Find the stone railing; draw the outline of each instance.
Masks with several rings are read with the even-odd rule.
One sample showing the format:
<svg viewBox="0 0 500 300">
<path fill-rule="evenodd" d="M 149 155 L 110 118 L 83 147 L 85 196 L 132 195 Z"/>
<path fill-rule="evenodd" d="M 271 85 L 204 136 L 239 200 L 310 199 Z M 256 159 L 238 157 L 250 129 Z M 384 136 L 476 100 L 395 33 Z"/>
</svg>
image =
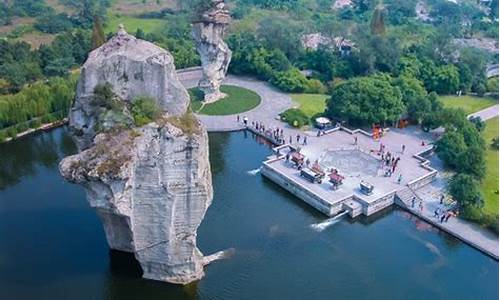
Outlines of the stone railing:
<svg viewBox="0 0 500 300">
<path fill-rule="evenodd" d="M 430 172 L 422 176 L 407 183 L 407 185 L 410 189 L 415 190 L 431 182 L 437 177 L 438 171 L 430 166 L 430 161 L 422 156 L 428 154 L 433 151 L 433 146 L 431 146 L 412 156 L 421 162 L 420 166 Z"/>
</svg>

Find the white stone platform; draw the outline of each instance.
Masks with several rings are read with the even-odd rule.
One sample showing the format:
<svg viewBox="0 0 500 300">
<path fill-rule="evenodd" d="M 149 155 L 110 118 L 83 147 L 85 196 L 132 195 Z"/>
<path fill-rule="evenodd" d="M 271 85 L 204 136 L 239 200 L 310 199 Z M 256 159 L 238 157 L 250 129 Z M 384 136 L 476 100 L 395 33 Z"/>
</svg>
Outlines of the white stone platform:
<svg viewBox="0 0 500 300">
<path fill-rule="evenodd" d="M 367 136 L 358 135 L 358 142 L 355 146 L 351 133 L 342 130 L 338 130 L 314 139 L 314 144 L 306 145 L 296 145 L 292 147 L 301 147 L 301 151 L 312 164 L 317 159 L 325 171 L 334 168 L 338 169 L 341 175 L 345 177 L 343 183 L 337 190 L 333 190 L 331 184 L 326 177 L 321 184 L 310 182 L 300 176 L 300 171 L 296 169 L 293 163 L 285 160 L 286 149 L 291 148 L 282 146 L 280 151 L 281 157 L 268 160 L 263 163 L 262 174 L 328 216 L 332 216 L 342 211 L 347 210 L 353 218 L 359 214 L 370 215 L 394 204 L 396 193 L 414 186 L 418 188 L 432 181 L 438 172 L 424 164 L 425 160 L 418 156 L 419 152 L 428 151 L 432 146 L 414 147 L 410 150 L 406 149 L 404 153 L 386 145 L 386 149 L 395 156 L 401 158 L 394 174 L 390 177 L 384 176 L 384 167 L 378 154 L 380 143 Z M 359 185 L 362 180 L 375 186 L 373 193 L 365 196 L 360 190 Z M 401 174 L 403 179 L 399 184 L 398 178 Z M 387 141 L 386 136 L 382 142 Z"/>
</svg>

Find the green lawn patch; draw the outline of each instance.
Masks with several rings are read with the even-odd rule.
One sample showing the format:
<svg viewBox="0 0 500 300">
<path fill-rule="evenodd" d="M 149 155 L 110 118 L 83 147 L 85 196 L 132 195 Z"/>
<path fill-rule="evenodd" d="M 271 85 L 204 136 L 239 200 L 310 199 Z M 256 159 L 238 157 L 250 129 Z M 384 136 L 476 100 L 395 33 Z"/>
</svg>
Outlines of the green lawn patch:
<svg viewBox="0 0 500 300">
<path fill-rule="evenodd" d="M 309 118 L 319 113 L 324 113 L 326 106 L 326 101 L 329 97 L 328 95 L 320 94 L 290 94 L 291 97 L 294 103 L 296 103 L 299 109 L 305 113 Z"/>
<path fill-rule="evenodd" d="M 208 115 L 228 115 L 242 113 L 250 110 L 256 107 L 260 104 L 261 100 L 260 96 L 256 93 L 247 89 L 235 86 L 227 85 L 222 85 L 220 91 L 228 95 L 226 97 L 213 103 L 202 105 L 203 93 L 197 88 L 188 89 L 191 99 L 191 108 L 196 113 Z"/>
<path fill-rule="evenodd" d="M 166 21 L 161 19 L 151 19 L 141 18 L 130 16 L 125 15 L 109 14 L 104 28 L 105 34 L 110 32 L 115 33 L 117 30 L 119 24 L 123 24 L 127 32 L 131 34 L 135 33 L 140 27 L 145 33 L 150 33 L 162 28 L 166 23 Z"/>
<path fill-rule="evenodd" d="M 440 96 L 439 98 L 440 100 L 446 108 L 461 108 L 468 114 L 476 112 L 498 103 L 498 101 L 492 98 L 488 97 L 481 97 L 465 95 L 459 97 L 455 96 L 448 95 L 450 96 Z"/>
<path fill-rule="evenodd" d="M 487 146 L 486 157 L 486 175 L 482 183 L 482 188 L 485 198 L 485 205 L 483 209 L 485 213 L 493 215 L 498 215 L 499 203 L 498 187 L 499 177 L 499 152 L 490 146 L 492 138 L 499 136 L 499 118 L 497 117 L 486 121 L 486 127 L 483 133 Z"/>
</svg>

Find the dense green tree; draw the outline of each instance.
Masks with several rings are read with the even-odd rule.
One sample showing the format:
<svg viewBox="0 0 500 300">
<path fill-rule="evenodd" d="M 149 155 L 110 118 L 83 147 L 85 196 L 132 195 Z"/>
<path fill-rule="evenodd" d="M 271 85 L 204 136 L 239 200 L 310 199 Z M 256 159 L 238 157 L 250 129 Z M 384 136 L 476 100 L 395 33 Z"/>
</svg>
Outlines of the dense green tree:
<svg viewBox="0 0 500 300">
<path fill-rule="evenodd" d="M 463 156 L 463 153 L 466 153 L 467 149 L 467 146 L 462 135 L 457 131 L 447 131 L 441 139 L 437 141 L 436 146 L 436 150 L 440 158 L 444 161 L 446 165 L 454 169 L 458 169 L 460 164 L 460 160 Z"/>
<path fill-rule="evenodd" d="M 395 122 L 400 118 L 405 109 L 400 90 L 396 87 L 392 86 L 390 80 L 383 76 L 370 76 L 350 79 L 334 88 L 331 98 L 327 100 L 327 108 L 326 112 L 331 118 L 344 120 L 353 123 L 364 125 L 370 125 L 373 123 Z"/>
<path fill-rule="evenodd" d="M 263 19 L 260 23 L 257 33 L 262 40 L 263 46 L 269 49 L 279 49 L 291 60 L 298 58 L 302 50 L 302 47 L 300 41 L 300 37 L 303 31 L 303 28 L 288 18 L 280 17 L 271 17 Z"/>
<path fill-rule="evenodd" d="M 277 72 L 272 79 L 271 82 L 276 86 L 282 90 L 287 92 L 291 92 L 298 93 L 306 91 L 308 89 L 309 85 L 307 78 L 296 68 L 289 69 L 291 70 L 281 72 Z"/>
<path fill-rule="evenodd" d="M 422 82 L 415 78 L 408 75 L 402 75 L 394 80 L 393 84 L 398 87 L 402 94 L 402 100 L 405 105 L 407 113 L 409 118 L 416 121 L 420 123 L 426 115 L 432 111 L 432 104 L 430 99 L 427 94 Z"/>
<path fill-rule="evenodd" d="M 436 67 L 432 70 L 433 72 L 425 77 L 424 81 L 428 90 L 437 92 L 439 94 L 453 94 L 458 90 L 460 82 L 459 72 L 456 66 L 449 64 Z"/>
<path fill-rule="evenodd" d="M 45 82 L 37 82 L 22 89 L 19 93 L 0 96 L 0 129 L 20 124 L 24 124 L 29 121 L 35 118 L 40 118 L 54 113 L 63 112 L 62 114 L 57 114 L 58 118 L 65 117 L 74 97 L 74 93 L 76 86 L 76 79 L 72 78 L 65 79 L 59 78 L 55 78 Z"/>
<path fill-rule="evenodd" d="M 54 34 L 69 30 L 73 28 L 73 24 L 69 16 L 65 13 L 58 14 L 50 14 L 38 17 L 36 22 L 33 26 L 42 32 Z"/>
<path fill-rule="evenodd" d="M 384 4 L 387 11 L 387 16 L 390 23 L 394 25 L 400 25 L 409 22 L 410 19 L 415 17 L 416 14 L 415 9 L 417 2 L 416 0 L 407 0 L 403 1 L 397 0 L 384 0 Z"/>
<path fill-rule="evenodd" d="M 481 208 L 484 204 L 484 199 L 481 190 L 479 182 L 473 177 L 469 175 L 465 174 L 457 174 L 450 180 L 449 184 L 448 189 L 454 200 L 458 202 L 462 210 L 465 210 L 473 208 Z"/>
</svg>

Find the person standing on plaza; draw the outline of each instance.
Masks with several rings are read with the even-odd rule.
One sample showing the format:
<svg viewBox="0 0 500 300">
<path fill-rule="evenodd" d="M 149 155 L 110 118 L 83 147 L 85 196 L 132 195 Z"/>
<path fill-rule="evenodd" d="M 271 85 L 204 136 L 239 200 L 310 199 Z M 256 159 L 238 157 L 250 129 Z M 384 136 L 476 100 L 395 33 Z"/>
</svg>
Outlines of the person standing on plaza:
<svg viewBox="0 0 500 300">
<path fill-rule="evenodd" d="M 419 208 L 421 215 L 423 212 L 424 206 L 423 205 L 423 201 L 420 201 L 419 204 Z"/>
<path fill-rule="evenodd" d="M 402 184 L 401 183 L 403 179 L 403 178 L 402 174 L 400 174 L 397 181 L 398 181 L 398 184 Z"/>
<path fill-rule="evenodd" d="M 239 124 L 240 120 L 240 116 L 238 113 L 237 117 L 237 121 Z"/>
<path fill-rule="evenodd" d="M 358 137 L 356 136 L 354 136 L 354 145 L 358 145 Z"/>
<path fill-rule="evenodd" d="M 402 151 L 400 151 L 404 154 L 406 146 L 403 144 L 402 147 Z"/>
<path fill-rule="evenodd" d="M 305 135 L 303 138 L 303 145 L 307 145 L 307 138 Z"/>
<path fill-rule="evenodd" d="M 296 142 L 299 143 L 300 141 L 300 136 L 298 133 L 296 137 Z"/>
<path fill-rule="evenodd" d="M 416 197 L 415 196 L 412 198 L 411 205 L 413 209 L 415 206 Z"/>
</svg>

